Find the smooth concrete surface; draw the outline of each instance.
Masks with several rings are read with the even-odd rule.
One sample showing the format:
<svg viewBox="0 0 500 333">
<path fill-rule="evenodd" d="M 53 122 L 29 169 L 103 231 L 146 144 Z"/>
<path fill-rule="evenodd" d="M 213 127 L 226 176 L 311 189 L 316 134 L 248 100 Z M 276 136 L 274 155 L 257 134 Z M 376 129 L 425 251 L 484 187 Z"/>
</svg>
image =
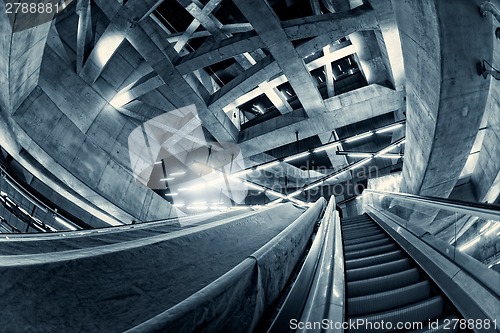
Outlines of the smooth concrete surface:
<svg viewBox="0 0 500 333">
<path fill-rule="evenodd" d="M 479 13 L 480 0 L 472 1 L 447 1 L 425 0 L 416 2 L 406 1 L 393 1 L 400 33 L 405 65 L 406 80 L 407 116 L 405 159 L 401 189 L 404 192 L 429 196 L 446 197 L 450 194 L 458 179 L 474 142 L 485 109 L 491 83 L 477 74 L 476 67 L 477 62 L 482 59 L 491 59 L 493 54 L 494 30 L 491 17 L 483 18 Z"/>
<path fill-rule="evenodd" d="M 235 218 L 225 223 L 215 222 L 215 226 L 204 225 L 186 230 L 124 242 L 96 247 L 40 254 L 3 256 L 0 260 L 1 292 L 1 306 L 0 321 L 7 332 L 23 332 L 33 330 L 38 332 L 85 331 L 120 332 L 139 324 L 176 304 L 222 275 L 247 257 L 280 232 L 304 211 L 287 204 L 248 215 L 244 218 Z"/>
</svg>

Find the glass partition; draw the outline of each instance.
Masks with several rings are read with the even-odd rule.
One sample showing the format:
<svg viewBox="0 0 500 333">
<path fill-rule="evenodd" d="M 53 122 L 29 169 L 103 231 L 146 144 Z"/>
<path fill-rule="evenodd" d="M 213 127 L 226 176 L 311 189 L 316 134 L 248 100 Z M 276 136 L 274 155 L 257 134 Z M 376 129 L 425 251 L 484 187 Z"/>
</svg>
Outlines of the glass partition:
<svg viewBox="0 0 500 333">
<path fill-rule="evenodd" d="M 428 233 L 443 242 L 438 242 L 443 249 L 448 245 L 452 247 L 453 253 L 446 252 L 453 261 L 457 252 L 470 256 L 490 269 L 500 272 L 500 212 L 497 207 L 491 205 L 459 203 L 441 199 L 427 198 L 397 193 L 366 190 L 363 193 L 363 208 L 366 212 L 368 207 L 382 212 L 392 218 L 399 224 L 423 239 Z"/>
</svg>

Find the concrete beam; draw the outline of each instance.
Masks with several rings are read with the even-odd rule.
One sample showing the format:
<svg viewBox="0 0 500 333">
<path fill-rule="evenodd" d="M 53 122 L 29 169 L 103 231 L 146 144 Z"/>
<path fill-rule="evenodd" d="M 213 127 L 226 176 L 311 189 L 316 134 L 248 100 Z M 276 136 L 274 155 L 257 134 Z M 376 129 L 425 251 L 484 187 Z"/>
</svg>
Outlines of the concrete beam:
<svg viewBox="0 0 500 333">
<path fill-rule="evenodd" d="M 477 74 L 476 63 L 481 59 L 492 59 L 493 45 L 495 38 L 491 18 L 483 18 L 479 13 L 480 1 L 457 0 L 452 2 L 433 0 L 427 0 L 418 2 L 393 2 L 400 32 L 405 63 L 407 102 L 407 118 L 405 159 L 401 189 L 404 192 L 428 196 L 447 197 L 451 192 L 463 168 L 475 140 L 485 108 L 491 81 L 485 80 Z"/>
<path fill-rule="evenodd" d="M 397 110 L 404 104 L 404 92 L 394 90 L 375 84 L 324 100 L 328 112 L 316 115 L 310 118 L 299 117 L 295 116 L 296 111 L 288 114 L 273 118 L 265 122 L 240 131 L 240 148 L 246 157 L 288 144 L 296 140 L 296 132 L 299 132 L 300 138 L 307 138 L 321 133 L 330 132 L 337 128 Z"/>
<path fill-rule="evenodd" d="M 223 39 L 218 42 L 211 44 L 206 48 L 201 48 L 181 58 L 176 64 L 177 68 L 182 75 L 211 65 L 219 62 L 242 54 L 242 53 L 252 51 L 266 46 L 255 32 L 249 32 L 247 33 L 241 34 L 228 38 Z"/>
<path fill-rule="evenodd" d="M 167 55 L 163 51 L 150 37 L 142 28 L 142 22 L 141 25 L 137 26 L 130 30 L 127 35 L 127 39 L 163 80 L 166 88 L 170 90 L 168 95 L 171 103 L 179 108 L 193 104 L 196 105 L 198 113 L 203 124 L 219 142 L 234 142 L 237 135 L 237 130 L 227 116 L 222 110 L 222 108 L 213 110 L 208 109 L 205 101 L 197 95 L 191 87 L 176 69 Z M 163 45 L 166 49 L 170 45 Z"/>
<path fill-rule="evenodd" d="M 365 4 L 347 12 L 326 14 L 300 18 L 282 22 L 283 29 L 289 40 L 294 40 L 308 38 L 313 38 L 331 32 L 336 32 L 334 40 L 337 40 L 350 34 L 356 31 L 377 29 L 379 26 L 376 16 L 370 5 Z"/>
<path fill-rule="evenodd" d="M 32 14 L 26 15 L 21 12 L 14 14 L 7 14 L 6 5 L 6 1 L 0 0 L 0 29 L 2 36 L 0 40 L 0 48 L 2 51 L 0 54 L 0 109 L 9 114 L 15 112 L 36 86 L 38 83 L 43 51 L 45 47 L 47 39 L 51 26 L 51 17 L 43 21 L 44 15 L 38 14 Z M 33 27 L 30 25 L 40 20 L 40 24 Z"/>
<path fill-rule="evenodd" d="M 76 66 L 76 72 L 79 73 L 83 66 L 85 54 L 86 54 L 92 40 L 92 30 L 91 11 L 90 0 L 79 0 L 77 4 L 76 12 L 79 16 L 78 23 L 77 39 Z"/>
<path fill-rule="evenodd" d="M 302 59 L 297 53 L 294 47 L 281 27 L 281 23 L 275 14 L 273 10 L 265 0 L 260 0 L 251 3 L 241 0 L 236 0 L 235 3 L 252 25 L 262 40 L 267 46 L 273 57 L 283 71 L 305 110 L 309 114 L 326 111 L 322 98 L 316 86 L 313 82 L 312 78 Z"/>
<path fill-rule="evenodd" d="M 89 56 L 79 75 L 89 84 L 93 84 L 101 74 L 105 67 L 116 52 L 124 40 L 127 33 L 132 27 L 150 11 L 150 9 L 157 5 L 158 0 L 130 0 L 114 15 L 112 21 L 98 40 Z M 116 2 L 114 7 L 120 6 Z"/>
</svg>

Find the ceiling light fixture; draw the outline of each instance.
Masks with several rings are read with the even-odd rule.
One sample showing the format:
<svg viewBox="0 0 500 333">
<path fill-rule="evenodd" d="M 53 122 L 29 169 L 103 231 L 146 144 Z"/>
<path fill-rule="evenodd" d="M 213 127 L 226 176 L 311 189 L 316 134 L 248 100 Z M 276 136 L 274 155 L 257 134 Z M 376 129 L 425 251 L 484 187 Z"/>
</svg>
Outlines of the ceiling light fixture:
<svg viewBox="0 0 500 333">
<path fill-rule="evenodd" d="M 164 195 L 166 196 L 176 196 L 179 194 L 176 192 L 171 192 L 173 193 L 168 193 Z"/>
<path fill-rule="evenodd" d="M 183 171 L 182 172 L 178 172 L 170 173 L 169 176 L 176 176 L 183 175 L 187 172 Z"/>
<path fill-rule="evenodd" d="M 376 131 L 375 133 L 380 134 L 380 133 L 384 133 L 392 131 L 403 126 L 403 124 L 401 123 L 393 125 L 390 126 Z"/>
<path fill-rule="evenodd" d="M 284 161 L 285 162 L 287 162 L 302 158 L 303 157 L 307 156 L 311 153 L 309 152 L 305 152 L 303 153 L 302 153 L 295 155 L 290 156 L 285 158 Z"/>
<path fill-rule="evenodd" d="M 369 131 L 371 132 L 369 132 L 352 137 L 345 140 L 346 143 L 348 143 L 356 141 L 369 137 L 373 135 L 373 132 Z"/>
<path fill-rule="evenodd" d="M 324 145 L 326 146 L 319 147 L 314 149 L 313 152 L 315 153 L 320 152 L 333 148 L 335 148 L 341 145 L 341 143 L 339 142 L 335 142 L 335 143 Z"/>
<path fill-rule="evenodd" d="M 260 170 L 272 167 L 277 165 L 281 162 L 279 161 L 274 161 L 274 162 L 263 164 L 255 168 L 257 169 L 254 170 Z"/>
</svg>

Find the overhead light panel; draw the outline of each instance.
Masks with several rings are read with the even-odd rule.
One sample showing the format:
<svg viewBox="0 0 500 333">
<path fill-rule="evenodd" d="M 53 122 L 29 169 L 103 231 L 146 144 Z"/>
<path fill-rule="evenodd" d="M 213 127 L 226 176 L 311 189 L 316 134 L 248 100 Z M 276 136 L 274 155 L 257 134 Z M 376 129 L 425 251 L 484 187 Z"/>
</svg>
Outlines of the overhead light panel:
<svg viewBox="0 0 500 333">
<path fill-rule="evenodd" d="M 176 176 L 183 175 L 187 172 L 183 171 L 182 172 L 178 172 L 170 173 L 169 176 Z"/>
<path fill-rule="evenodd" d="M 176 179 L 173 177 L 166 177 L 168 178 L 163 178 L 159 180 L 161 181 L 168 181 Z"/>
<path fill-rule="evenodd" d="M 176 192 L 172 192 L 174 193 L 168 193 L 164 195 L 166 196 L 176 196 L 179 194 Z"/>
</svg>

